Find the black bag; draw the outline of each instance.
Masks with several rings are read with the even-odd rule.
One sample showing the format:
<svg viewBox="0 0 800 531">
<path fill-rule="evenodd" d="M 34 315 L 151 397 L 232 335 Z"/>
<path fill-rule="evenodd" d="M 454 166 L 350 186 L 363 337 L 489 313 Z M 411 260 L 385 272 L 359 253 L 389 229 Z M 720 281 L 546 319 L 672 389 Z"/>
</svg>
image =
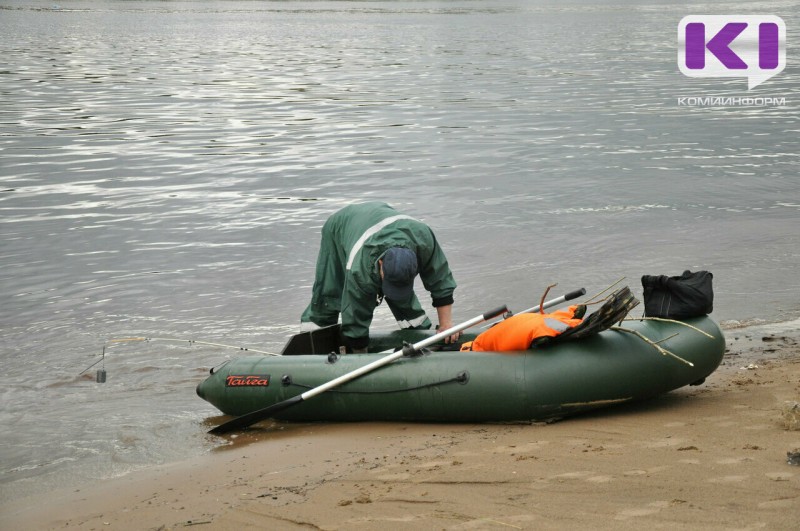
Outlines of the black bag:
<svg viewBox="0 0 800 531">
<path fill-rule="evenodd" d="M 664 275 L 656 276 L 644 275 L 641 280 L 644 289 L 643 296 L 646 316 L 678 319 L 706 315 L 712 312 L 713 304 L 712 273 L 705 271 L 692 272 L 687 270 L 680 276 L 669 277 Z"/>
</svg>

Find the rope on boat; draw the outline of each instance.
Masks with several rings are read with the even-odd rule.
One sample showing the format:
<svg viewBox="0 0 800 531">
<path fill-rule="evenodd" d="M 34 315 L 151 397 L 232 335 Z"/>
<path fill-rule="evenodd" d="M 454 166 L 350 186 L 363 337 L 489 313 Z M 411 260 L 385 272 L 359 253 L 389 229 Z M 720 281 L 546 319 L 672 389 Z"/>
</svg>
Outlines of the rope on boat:
<svg viewBox="0 0 800 531">
<path fill-rule="evenodd" d="M 679 332 L 658 341 L 653 341 L 637 331 L 619 326 L 616 326 L 611 329 L 633 334 L 652 346 L 663 355 L 672 357 L 688 365 L 693 367 L 694 364 L 685 359 L 662 347 L 660 344 L 680 334 Z M 714 339 L 714 336 L 696 327 L 685 322 L 667 318 L 649 317 L 643 317 L 641 318 L 626 318 L 625 321 L 649 320 L 673 323 L 682 325 L 694 330 L 706 336 L 711 339 Z"/>
<path fill-rule="evenodd" d="M 638 318 L 627 318 L 623 320 L 626 321 L 648 320 L 666 322 L 678 324 L 688 327 L 706 336 L 711 339 L 714 339 L 714 336 L 694 326 L 682 321 L 672 319 L 656 317 L 642 317 Z"/>
<path fill-rule="evenodd" d="M 469 379 L 469 375 L 466 371 L 462 371 L 454 377 L 449 379 L 420 385 L 412 387 L 384 390 L 345 390 L 334 388 L 325 392 L 329 393 L 350 394 L 361 394 L 365 395 L 376 394 L 386 394 L 413 391 L 453 383 L 465 384 Z M 310 385 L 302 384 L 292 381 L 287 384 L 305 389 L 311 389 L 315 387 Z"/>
<path fill-rule="evenodd" d="M 635 330 L 616 326 L 615 326 L 610 329 L 630 333 L 636 336 L 655 348 L 660 353 L 666 356 L 670 356 L 677 360 L 691 367 L 695 367 L 693 363 L 685 359 L 662 347 L 659 343 L 676 336 L 676 334 L 657 342 L 652 340 Z"/>
<path fill-rule="evenodd" d="M 611 329 L 631 333 L 640 338 L 652 346 L 663 355 L 672 357 L 688 365 L 693 367 L 694 364 L 666 349 L 660 346 L 660 344 L 678 335 L 677 333 L 658 341 L 654 341 L 646 337 L 637 331 L 617 326 Z M 649 317 L 644 317 L 640 318 L 626 318 L 625 321 L 645 320 L 649 320 L 673 323 L 682 325 L 694 330 L 706 336 L 711 339 L 714 339 L 714 336 L 694 326 L 682 321 L 667 318 Z"/>
</svg>

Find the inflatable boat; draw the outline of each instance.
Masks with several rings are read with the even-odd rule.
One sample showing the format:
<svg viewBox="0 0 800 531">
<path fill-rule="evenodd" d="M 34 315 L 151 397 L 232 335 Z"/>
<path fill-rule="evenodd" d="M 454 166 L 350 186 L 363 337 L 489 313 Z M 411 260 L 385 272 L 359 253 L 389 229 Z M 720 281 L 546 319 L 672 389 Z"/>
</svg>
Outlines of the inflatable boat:
<svg viewBox="0 0 800 531">
<path fill-rule="evenodd" d="M 268 418 L 293 421 L 378 421 L 453 422 L 471 423 L 548 421 L 607 406 L 646 399 L 686 386 L 700 384 L 721 364 L 726 342 L 719 327 L 711 318 L 703 316 L 680 321 L 652 320 L 625 320 L 622 325 L 586 337 L 522 351 L 486 352 L 448 350 L 441 342 L 411 356 L 399 353 L 395 360 L 301 402 L 302 394 L 384 358 L 385 353 L 431 337 L 431 331 L 401 330 L 372 336 L 368 354 L 341 354 L 335 326 L 328 334 L 295 336 L 278 356 L 250 356 L 233 359 L 215 368 L 197 388 L 198 395 L 229 416 L 243 416 L 278 404 L 296 401 L 293 407 L 280 408 Z M 461 341 L 474 340 L 475 332 L 463 334 Z"/>
</svg>

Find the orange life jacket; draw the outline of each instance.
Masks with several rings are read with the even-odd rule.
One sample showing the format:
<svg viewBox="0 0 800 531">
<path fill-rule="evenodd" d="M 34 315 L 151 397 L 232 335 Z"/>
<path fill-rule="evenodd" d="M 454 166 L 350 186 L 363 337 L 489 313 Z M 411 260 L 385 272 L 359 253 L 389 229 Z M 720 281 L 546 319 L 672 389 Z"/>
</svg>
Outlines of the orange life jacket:
<svg viewBox="0 0 800 531">
<path fill-rule="evenodd" d="M 577 306 L 572 306 L 567 309 L 548 314 L 532 313 L 525 313 L 514 315 L 500 322 L 478 335 L 473 342 L 467 342 L 462 345 L 461 350 L 484 351 L 517 351 L 529 349 L 534 339 L 545 336 L 553 337 L 558 335 L 564 331 L 581 323 L 581 319 L 574 318 Z"/>
</svg>

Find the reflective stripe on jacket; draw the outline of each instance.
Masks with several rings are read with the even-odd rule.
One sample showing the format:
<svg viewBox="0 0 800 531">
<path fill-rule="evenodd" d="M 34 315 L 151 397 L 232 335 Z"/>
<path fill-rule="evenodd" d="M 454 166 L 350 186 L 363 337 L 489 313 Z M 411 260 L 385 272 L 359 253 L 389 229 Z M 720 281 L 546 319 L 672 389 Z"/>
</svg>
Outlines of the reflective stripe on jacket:
<svg viewBox="0 0 800 531">
<path fill-rule="evenodd" d="M 577 306 L 572 306 L 567 309 L 548 314 L 530 313 L 517 314 L 502 321 L 478 335 L 473 342 L 462 345 L 461 350 L 485 351 L 518 351 L 530 349 L 532 341 L 540 337 L 554 337 L 568 329 L 581 323 L 582 319 L 575 319 L 574 317 Z"/>
</svg>

